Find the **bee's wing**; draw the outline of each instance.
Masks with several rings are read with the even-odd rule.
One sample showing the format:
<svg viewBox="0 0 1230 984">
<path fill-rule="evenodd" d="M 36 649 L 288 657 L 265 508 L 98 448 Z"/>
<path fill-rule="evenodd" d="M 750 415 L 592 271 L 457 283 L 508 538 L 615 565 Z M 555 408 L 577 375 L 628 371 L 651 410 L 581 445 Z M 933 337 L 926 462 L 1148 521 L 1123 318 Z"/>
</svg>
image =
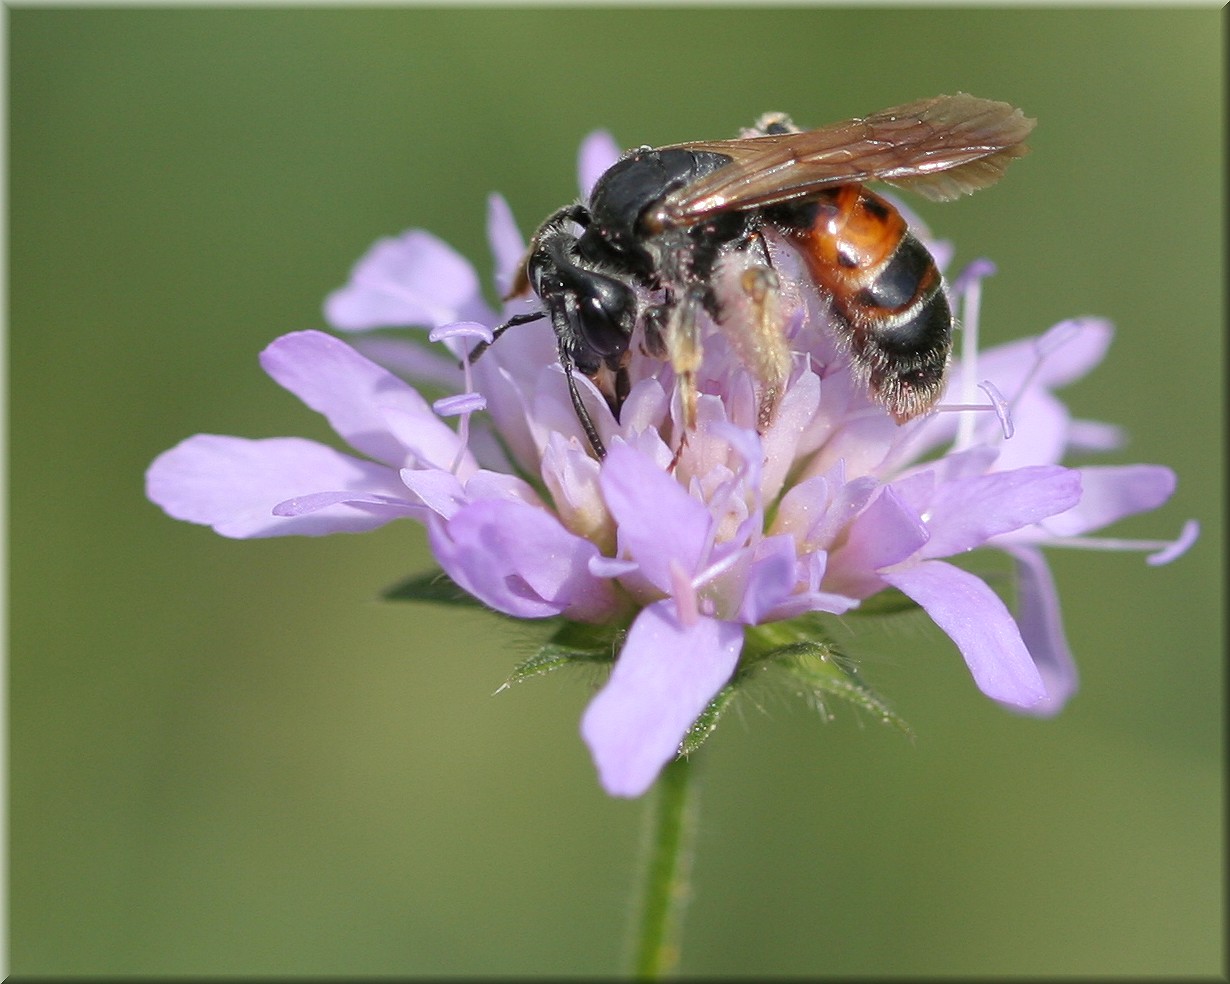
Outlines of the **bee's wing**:
<svg viewBox="0 0 1230 984">
<path fill-rule="evenodd" d="M 677 145 L 731 156 L 732 163 L 666 197 L 660 215 L 666 224 L 691 225 L 716 212 L 756 208 L 804 198 L 830 186 L 879 180 L 905 187 L 933 200 L 948 200 L 992 184 L 1001 177 L 1009 161 L 1028 152 L 1024 141 L 1036 123 L 1011 105 L 960 94 L 923 100 L 811 131 Z"/>
</svg>

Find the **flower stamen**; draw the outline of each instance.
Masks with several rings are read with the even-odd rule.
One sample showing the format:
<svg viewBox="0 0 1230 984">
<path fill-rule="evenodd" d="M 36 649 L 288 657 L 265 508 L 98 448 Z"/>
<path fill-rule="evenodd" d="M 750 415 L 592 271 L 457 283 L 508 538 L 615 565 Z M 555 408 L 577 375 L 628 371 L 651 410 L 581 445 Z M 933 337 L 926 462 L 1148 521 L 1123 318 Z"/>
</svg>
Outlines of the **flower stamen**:
<svg viewBox="0 0 1230 984">
<path fill-rule="evenodd" d="M 962 408 L 974 406 L 977 373 L 978 345 L 981 290 L 981 279 L 997 272 L 994 264 L 988 260 L 977 260 L 970 264 L 957 279 L 953 292 L 959 292 L 962 302 L 962 363 L 961 400 Z M 963 451 L 972 445 L 976 424 L 976 417 L 968 412 L 960 418 L 953 447 L 953 451 Z"/>
<path fill-rule="evenodd" d="M 1010 439 L 1015 431 L 1009 404 L 995 385 L 986 379 L 977 385 L 988 396 L 989 404 L 970 403 L 960 404 L 943 404 L 935 407 L 934 412 L 959 412 L 992 410 L 998 418 L 1004 440 Z M 972 414 L 967 418 L 963 418 L 962 424 L 967 419 L 973 419 Z"/>
<path fill-rule="evenodd" d="M 1156 540 L 1125 538 L 1072 536 L 1036 537 L 1032 542 L 1038 546 L 1084 549 L 1102 551 L 1154 551 L 1145 560 L 1151 566 L 1163 566 L 1178 558 L 1190 548 L 1199 536 L 1200 526 L 1196 520 L 1188 520 L 1174 540 Z"/>
<path fill-rule="evenodd" d="M 458 322 L 431 329 L 428 336 L 429 341 L 438 342 L 455 338 L 461 340 L 464 388 L 462 393 L 435 401 L 431 407 L 441 417 L 460 416 L 458 426 L 459 448 L 449 470 L 456 475 L 468 451 L 469 424 L 471 415 L 486 408 L 486 399 L 474 390 L 472 365 L 468 350 L 468 340 L 477 339 L 480 346 L 489 345 L 494 337 L 493 330 L 478 322 Z"/>
</svg>

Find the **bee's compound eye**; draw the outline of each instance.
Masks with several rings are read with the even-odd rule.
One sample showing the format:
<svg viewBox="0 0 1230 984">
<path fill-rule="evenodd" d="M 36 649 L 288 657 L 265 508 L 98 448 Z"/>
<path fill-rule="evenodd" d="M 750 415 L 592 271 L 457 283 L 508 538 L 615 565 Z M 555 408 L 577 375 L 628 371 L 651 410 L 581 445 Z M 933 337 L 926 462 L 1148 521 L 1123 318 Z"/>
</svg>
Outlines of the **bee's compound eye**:
<svg viewBox="0 0 1230 984">
<path fill-rule="evenodd" d="M 596 353 L 607 359 L 620 356 L 626 351 L 635 321 L 635 298 L 633 290 L 618 280 L 591 271 L 587 273 L 583 289 L 578 292 L 579 317 L 581 330 L 587 345 Z"/>
</svg>

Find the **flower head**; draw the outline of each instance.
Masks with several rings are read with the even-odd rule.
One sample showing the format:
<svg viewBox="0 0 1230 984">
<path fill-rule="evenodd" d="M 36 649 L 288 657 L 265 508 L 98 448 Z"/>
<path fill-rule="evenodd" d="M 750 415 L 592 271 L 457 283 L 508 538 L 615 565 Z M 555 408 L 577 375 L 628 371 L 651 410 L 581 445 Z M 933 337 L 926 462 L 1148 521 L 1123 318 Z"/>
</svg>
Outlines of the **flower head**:
<svg viewBox="0 0 1230 984">
<path fill-rule="evenodd" d="M 640 795 L 750 658 L 795 650 L 766 643 L 768 628 L 856 610 L 895 591 L 923 609 L 956 644 L 981 691 L 1009 708 L 1032 714 L 1055 714 L 1077 687 L 1042 546 L 1112 545 L 1154 549 L 1160 561 L 1176 556 L 1196 536 L 1193 523 L 1174 544 L 1091 541 L 1086 534 L 1164 502 L 1174 489 L 1174 474 L 1162 466 L 1070 467 L 1060 463 L 1069 452 L 1107 450 L 1120 438 L 1108 425 L 1073 419 L 1053 391 L 1097 366 L 1111 341 L 1109 324 L 1089 318 L 1061 323 L 1037 337 L 976 352 L 977 298 L 990 265 L 977 263 L 953 280 L 952 295 L 964 302 L 965 350 L 953 366 L 941 410 L 900 426 L 871 399 L 830 326 L 830 311 L 784 243 L 771 239 L 792 363 L 771 422 L 760 420 L 755 386 L 736 335 L 706 322 L 694 427 L 685 427 L 678 382 L 668 363 L 633 352 L 630 390 L 617 418 L 588 378 L 576 378 L 608 454 L 597 460 L 573 409 L 549 324 L 522 324 L 470 366 L 465 354 L 511 316 L 533 310 L 532 301 L 515 301 L 498 313 L 485 303 L 473 268 L 441 241 L 418 230 L 377 243 L 325 305 L 329 322 L 355 336 L 353 345 L 317 330 L 276 339 L 260 357 L 267 374 L 327 419 L 356 455 L 298 438 L 256 440 L 198 434 L 158 457 L 148 472 L 148 496 L 170 514 L 236 538 L 365 531 L 407 516 L 425 524 L 434 558 L 453 583 L 506 616 L 614 627 L 618 653 L 609 680 L 586 709 L 580 726 L 605 788 L 614 795 Z M 1019 574 L 1016 616 L 984 581 L 951 560 L 982 546 L 1010 555 Z M 502 199 L 491 198 L 488 228 L 500 290 L 512 283 L 525 246 Z M 582 148 L 583 187 L 615 159 L 609 138 L 598 135 Z M 373 328 L 425 328 L 436 347 L 367 332 Z M 431 405 L 409 381 L 447 394 Z"/>
</svg>

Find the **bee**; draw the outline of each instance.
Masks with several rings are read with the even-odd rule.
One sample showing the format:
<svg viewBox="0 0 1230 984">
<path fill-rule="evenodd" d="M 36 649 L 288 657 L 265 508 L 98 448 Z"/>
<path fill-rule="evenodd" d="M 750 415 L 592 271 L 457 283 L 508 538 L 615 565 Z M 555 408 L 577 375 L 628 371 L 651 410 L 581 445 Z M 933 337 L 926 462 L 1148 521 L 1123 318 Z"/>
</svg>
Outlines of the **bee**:
<svg viewBox="0 0 1230 984">
<path fill-rule="evenodd" d="M 740 138 L 635 148 L 600 176 L 586 202 L 569 204 L 546 218 L 533 237 L 509 298 L 534 292 L 542 309 L 515 316 L 494 330 L 492 342 L 511 326 L 549 318 L 573 406 L 595 455 L 605 457 L 605 446 L 577 385 L 576 372 L 593 379 L 616 417 L 629 389 L 630 344 L 639 326 L 645 353 L 670 362 L 680 381 L 686 429 L 695 425 L 696 375 L 701 363 L 700 313 L 705 312 L 727 333 L 758 385 L 758 425 L 769 426 L 792 361 L 777 308 L 782 288 L 765 236 L 770 230 L 797 252 L 808 275 L 830 304 L 833 328 L 857 378 L 900 425 L 930 410 L 942 393 L 952 345 L 953 317 L 937 264 L 891 203 L 863 186 L 872 179 L 908 189 L 934 201 L 950 200 L 997 182 L 1010 161 L 1022 155 L 1035 122 L 1013 106 L 960 93 L 923 100 L 816 129 L 802 131 L 781 114 L 768 114 Z"/>
</svg>

